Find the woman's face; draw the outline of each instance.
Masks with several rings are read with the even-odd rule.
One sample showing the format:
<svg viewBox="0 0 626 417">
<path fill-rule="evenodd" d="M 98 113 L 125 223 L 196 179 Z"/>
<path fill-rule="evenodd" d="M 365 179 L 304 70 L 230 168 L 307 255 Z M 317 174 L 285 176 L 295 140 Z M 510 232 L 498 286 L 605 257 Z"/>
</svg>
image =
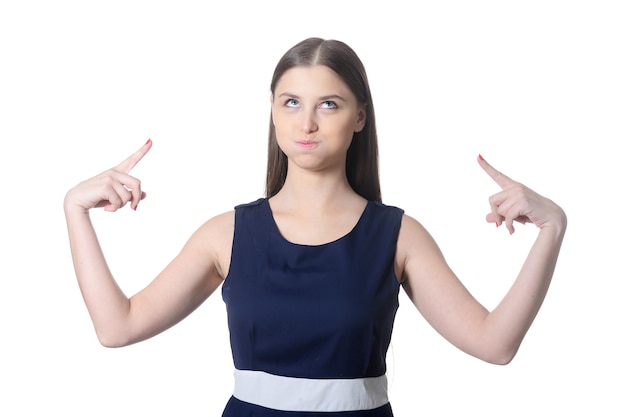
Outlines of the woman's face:
<svg viewBox="0 0 626 417">
<path fill-rule="evenodd" d="M 285 72 L 279 80 L 271 99 L 272 117 L 279 146 L 288 157 L 290 166 L 294 164 L 302 168 L 312 170 L 321 170 L 337 168 L 345 172 L 346 155 L 354 133 L 363 129 L 366 117 L 364 107 L 358 103 L 353 93 L 335 72 L 326 66 L 317 65 L 304 67 L 294 67 Z"/>
</svg>

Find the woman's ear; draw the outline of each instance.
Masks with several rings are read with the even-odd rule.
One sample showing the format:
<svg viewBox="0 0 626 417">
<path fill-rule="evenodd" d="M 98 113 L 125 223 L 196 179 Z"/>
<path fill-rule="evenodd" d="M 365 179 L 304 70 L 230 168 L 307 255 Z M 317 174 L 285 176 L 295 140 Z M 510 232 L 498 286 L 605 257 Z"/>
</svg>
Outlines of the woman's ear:
<svg viewBox="0 0 626 417">
<path fill-rule="evenodd" d="M 367 117 L 366 114 L 365 105 L 361 106 L 360 107 L 357 116 L 357 120 L 355 124 L 354 132 L 357 133 L 361 131 L 364 127 L 366 122 Z"/>
</svg>

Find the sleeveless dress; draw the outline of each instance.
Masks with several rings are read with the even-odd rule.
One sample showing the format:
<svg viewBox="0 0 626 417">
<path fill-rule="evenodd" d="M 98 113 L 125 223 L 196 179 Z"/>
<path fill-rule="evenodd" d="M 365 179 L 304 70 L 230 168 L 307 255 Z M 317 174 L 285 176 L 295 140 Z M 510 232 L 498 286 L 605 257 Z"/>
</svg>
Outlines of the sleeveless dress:
<svg viewBox="0 0 626 417">
<path fill-rule="evenodd" d="M 235 369 L 235 388 L 222 417 L 393 417 L 387 396 L 386 357 L 398 304 L 399 285 L 394 269 L 395 251 L 403 210 L 370 200 L 354 228 L 343 237 L 323 245 L 306 245 L 291 243 L 282 236 L 275 222 L 267 199 L 263 198 L 235 207 L 235 227 L 230 270 L 222 288 L 222 296 L 226 305 L 231 346 Z"/>
</svg>

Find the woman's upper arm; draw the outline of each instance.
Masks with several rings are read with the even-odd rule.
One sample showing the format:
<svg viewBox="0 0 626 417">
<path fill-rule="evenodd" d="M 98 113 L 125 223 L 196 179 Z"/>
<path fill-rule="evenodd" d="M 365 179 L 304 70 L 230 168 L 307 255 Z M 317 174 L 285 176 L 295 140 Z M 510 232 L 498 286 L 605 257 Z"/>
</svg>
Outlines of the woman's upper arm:
<svg viewBox="0 0 626 417">
<path fill-rule="evenodd" d="M 187 316 L 204 302 L 222 283 L 229 265 L 234 229 L 234 212 L 227 212 L 209 220 L 196 230 L 183 247 L 179 253 L 148 286 L 130 298 L 129 326 L 128 333 L 131 338 L 126 344 L 134 343 L 151 337 L 169 328 Z"/>
<path fill-rule="evenodd" d="M 403 219 L 398 240 L 398 254 L 397 262 L 399 267 L 402 285 L 407 295 L 427 321 L 445 338 L 460 349 L 474 356 L 480 356 L 480 327 L 488 312 L 469 292 L 450 268 L 434 239 L 421 224 L 406 214 Z"/>
</svg>

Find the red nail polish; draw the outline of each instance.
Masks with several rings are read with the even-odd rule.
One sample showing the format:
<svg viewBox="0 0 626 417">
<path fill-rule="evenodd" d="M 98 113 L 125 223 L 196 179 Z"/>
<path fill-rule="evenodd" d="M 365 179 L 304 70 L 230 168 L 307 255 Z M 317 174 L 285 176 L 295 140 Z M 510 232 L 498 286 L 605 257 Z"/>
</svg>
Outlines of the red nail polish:
<svg viewBox="0 0 626 417">
<path fill-rule="evenodd" d="M 145 144 L 145 145 L 152 142 L 153 141 L 149 138 Z"/>
<path fill-rule="evenodd" d="M 480 153 L 478 156 L 479 159 L 484 161 L 484 159 Z"/>
</svg>

